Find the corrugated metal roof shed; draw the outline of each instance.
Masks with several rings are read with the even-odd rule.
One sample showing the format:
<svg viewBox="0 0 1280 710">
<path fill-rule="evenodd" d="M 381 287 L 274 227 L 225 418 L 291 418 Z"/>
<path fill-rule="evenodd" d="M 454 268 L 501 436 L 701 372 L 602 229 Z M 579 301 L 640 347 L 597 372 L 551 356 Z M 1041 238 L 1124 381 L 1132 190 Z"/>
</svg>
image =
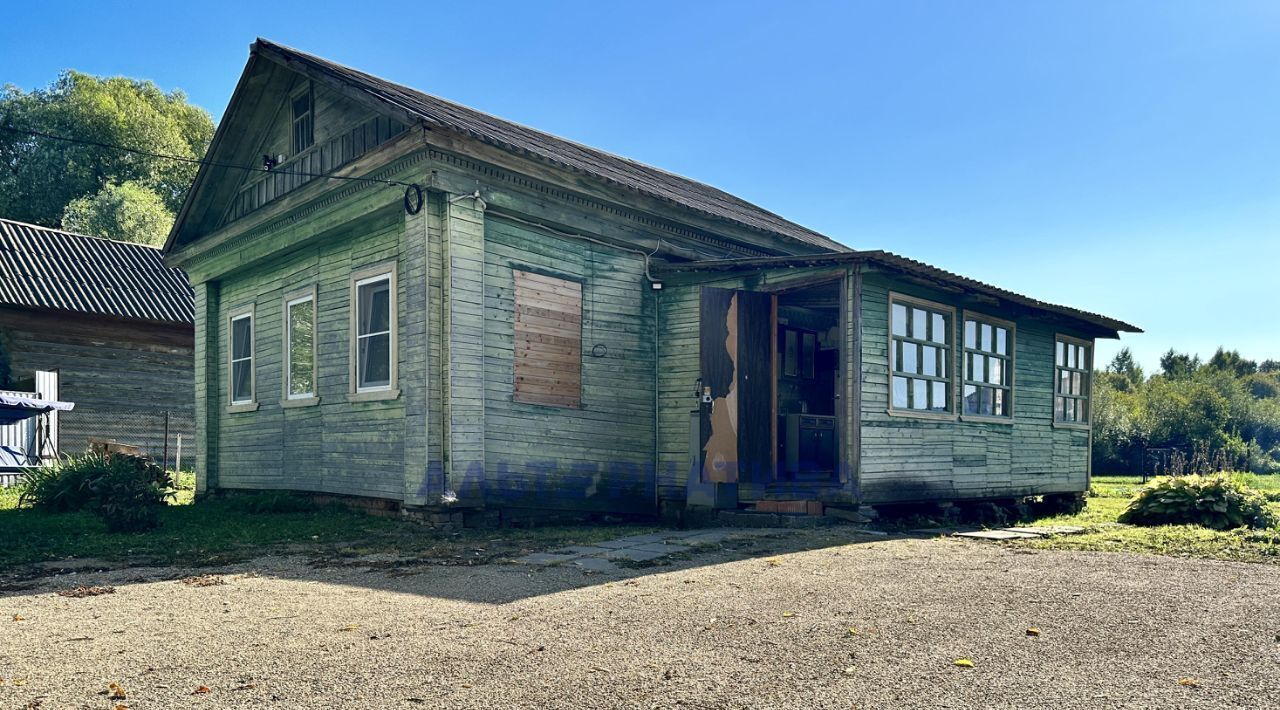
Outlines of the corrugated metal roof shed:
<svg viewBox="0 0 1280 710">
<path fill-rule="evenodd" d="M 164 266 L 160 249 L 143 245 L 81 235 L 0 218 L 0 305 L 41 308 L 152 321 L 191 324 L 194 319 L 193 292 L 184 271 Z"/>
<path fill-rule="evenodd" d="M 868 250 L 825 255 L 727 259 L 655 264 L 653 268 L 656 274 L 687 272 L 725 271 L 814 266 L 825 264 L 864 262 L 873 263 L 899 272 L 945 284 L 1033 309 L 1066 317 L 1119 332 L 1142 333 L 1140 328 L 1120 320 L 1075 308 L 1046 302 L 951 272 L 919 261 L 881 250 Z"/>
<path fill-rule="evenodd" d="M 449 129 L 518 154 L 529 155 L 595 178 L 708 215 L 831 251 L 847 251 L 848 247 L 728 193 L 697 181 L 516 123 L 406 87 L 325 59 L 259 38 L 252 47 L 254 52 L 283 63 L 295 62 L 358 90 L 382 103 L 434 126 Z"/>
</svg>

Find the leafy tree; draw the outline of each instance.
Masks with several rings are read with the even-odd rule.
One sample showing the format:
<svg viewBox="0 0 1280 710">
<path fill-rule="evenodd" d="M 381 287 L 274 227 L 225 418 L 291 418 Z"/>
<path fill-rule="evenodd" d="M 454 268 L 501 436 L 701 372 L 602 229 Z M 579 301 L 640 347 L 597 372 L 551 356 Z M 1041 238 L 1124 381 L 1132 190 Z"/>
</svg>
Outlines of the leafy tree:
<svg viewBox="0 0 1280 710">
<path fill-rule="evenodd" d="M 1201 361 L 1198 355 L 1182 354 L 1171 349 L 1160 358 L 1160 365 L 1163 375 L 1170 379 L 1183 379 L 1191 376 L 1201 367 Z"/>
<path fill-rule="evenodd" d="M 1126 347 L 1121 349 L 1106 368 L 1106 372 L 1118 376 L 1112 379 L 1117 389 L 1124 391 L 1131 391 L 1137 388 L 1145 379 L 1145 374 L 1134 358 L 1130 349 Z"/>
<path fill-rule="evenodd" d="M 1280 360 L 1268 359 L 1263 361 L 1259 364 L 1258 371 L 1261 373 L 1280 373 Z"/>
<path fill-rule="evenodd" d="M 64 230 L 156 246 L 162 245 L 172 225 L 174 217 L 157 193 L 133 181 L 118 185 L 110 182 L 94 195 L 75 199 L 67 207 L 62 220 Z"/>
<path fill-rule="evenodd" d="M 1255 361 L 1245 359 L 1235 350 L 1227 351 L 1220 346 L 1205 366 L 1214 370 L 1231 373 L 1237 376 L 1242 376 L 1255 373 L 1258 368 Z"/>
<path fill-rule="evenodd" d="M 194 164 L 141 155 L 103 147 L 73 143 L 0 130 L 0 215 L 45 226 L 58 227 L 72 202 L 85 198 L 100 205 L 96 213 L 119 211 L 125 203 L 141 204 L 140 191 L 151 191 L 171 217 L 181 205 L 198 167 Z M 46 88 L 27 93 L 11 85 L 0 92 L 0 126 L 42 132 L 162 154 L 197 159 L 203 157 L 213 135 L 213 122 L 206 111 L 189 103 L 181 91 L 165 93 L 153 83 L 121 77 L 101 78 L 69 70 Z M 79 220 L 87 208 L 82 204 L 74 211 Z M 101 236 L 123 238 L 131 235 L 97 233 Z M 118 219 L 94 220 L 95 224 L 110 224 Z M 124 212 L 138 213 L 136 206 Z"/>
</svg>

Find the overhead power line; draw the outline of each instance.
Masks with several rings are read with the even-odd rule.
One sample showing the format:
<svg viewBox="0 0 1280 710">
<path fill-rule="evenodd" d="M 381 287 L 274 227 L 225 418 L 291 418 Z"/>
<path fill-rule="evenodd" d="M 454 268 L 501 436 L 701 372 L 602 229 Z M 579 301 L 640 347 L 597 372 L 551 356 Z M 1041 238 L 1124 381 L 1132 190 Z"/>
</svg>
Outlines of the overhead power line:
<svg viewBox="0 0 1280 710">
<path fill-rule="evenodd" d="M 30 129 L 20 128 L 7 125 L 0 125 L 0 129 L 8 132 L 76 144 L 91 146 L 161 159 L 176 161 L 185 163 L 260 173 L 285 174 L 316 178 L 376 183 L 390 186 L 419 187 L 415 184 L 399 181 L 373 178 L 311 173 L 289 170 L 276 170 L 262 166 L 248 166 L 166 154 L 92 140 L 61 135 Z"/>
</svg>

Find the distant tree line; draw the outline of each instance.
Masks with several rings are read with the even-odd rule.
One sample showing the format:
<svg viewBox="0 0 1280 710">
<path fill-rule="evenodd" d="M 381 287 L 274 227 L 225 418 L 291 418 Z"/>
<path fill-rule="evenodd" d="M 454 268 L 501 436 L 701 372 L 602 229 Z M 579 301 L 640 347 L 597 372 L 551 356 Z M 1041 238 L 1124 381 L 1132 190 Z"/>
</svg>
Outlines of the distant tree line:
<svg viewBox="0 0 1280 710">
<path fill-rule="evenodd" d="M 1093 395 L 1094 472 L 1128 473 L 1151 472 L 1155 461 L 1151 450 L 1176 450 L 1182 457 L 1198 456 L 1238 470 L 1266 473 L 1280 473 L 1280 361 L 1271 359 L 1259 362 L 1244 358 L 1237 352 L 1219 348 L 1210 360 L 1202 362 L 1199 356 L 1170 350 L 1160 359 L 1160 371 L 1148 377 L 1127 348 L 1120 351 L 1104 370 L 1096 373 Z"/>
</svg>

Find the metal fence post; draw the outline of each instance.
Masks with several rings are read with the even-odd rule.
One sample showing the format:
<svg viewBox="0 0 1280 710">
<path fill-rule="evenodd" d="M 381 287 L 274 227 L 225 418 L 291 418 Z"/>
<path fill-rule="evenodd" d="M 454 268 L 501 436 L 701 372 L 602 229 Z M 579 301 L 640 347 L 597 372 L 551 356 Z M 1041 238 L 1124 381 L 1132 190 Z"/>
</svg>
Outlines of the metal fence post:
<svg viewBox="0 0 1280 710">
<path fill-rule="evenodd" d="M 169 425 L 170 423 L 170 413 L 168 409 L 163 412 L 164 418 L 163 439 L 161 468 L 166 470 L 168 462 Z"/>
</svg>

